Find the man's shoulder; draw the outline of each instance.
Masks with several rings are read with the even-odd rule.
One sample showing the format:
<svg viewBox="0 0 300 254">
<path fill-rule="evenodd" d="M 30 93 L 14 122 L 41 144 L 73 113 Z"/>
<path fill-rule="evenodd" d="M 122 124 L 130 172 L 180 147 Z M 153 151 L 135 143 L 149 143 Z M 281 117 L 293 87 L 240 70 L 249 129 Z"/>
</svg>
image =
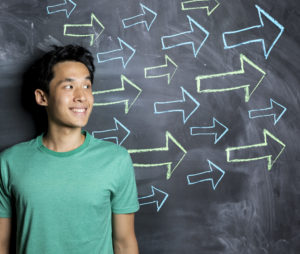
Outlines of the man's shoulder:
<svg viewBox="0 0 300 254">
<path fill-rule="evenodd" d="M 36 139 L 38 138 L 33 138 L 33 139 L 26 141 L 21 142 L 11 146 L 12 147 L 7 148 L 0 153 L 0 158 L 7 159 L 17 156 L 21 154 L 23 155 L 27 152 L 31 150 L 30 148 L 34 147 L 36 143 Z"/>
</svg>

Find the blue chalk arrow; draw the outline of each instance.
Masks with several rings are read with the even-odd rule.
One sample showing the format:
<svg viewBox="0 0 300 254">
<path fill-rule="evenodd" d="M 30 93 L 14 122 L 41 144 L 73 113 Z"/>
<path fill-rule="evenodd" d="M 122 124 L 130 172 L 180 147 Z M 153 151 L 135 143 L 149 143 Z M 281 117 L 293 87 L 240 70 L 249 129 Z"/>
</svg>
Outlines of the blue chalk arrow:
<svg viewBox="0 0 300 254">
<path fill-rule="evenodd" d="M 128 63 L 132 58 L 135 53 L 135 49 L 133 48 L 121 39 L 118 37 L 120 48 L 118 49 L 106 52 L 102 52 L 98 53 L 97 54 L 98 63 L 101 63 L 114 60 L 121 59 L 123 66 L 123 68 L 126 68 L 126 66 Z"/>
<path fill-rule="evenodd" d="M 286 111 L 286 107 L 283 106 L 272 99 L 270 99 L 270 107 L 264 109 L 248 110 L 249 118 L 254 119 L 252 118 L 264 117 L 273 116 L 274 120 L 274 125 L 278 122 L 285 112 Z"/>
<path fill-rule="evenodd" d="M 149 31 L 152 25 L 156 18 L 157 14 L 158 13 L 156 13 L 144 5 L 140 3 L 141 8 L 143 13 L 132 17 L 128 18 L 122 20 L 123 26 L 124 28 L 128 28 L 135 25 L 144 23 L 148 31 Z"/>
<path fill-rule="evenodd" d="M 173 112 L 181 112 L 183 116 L 183 123 L 185 124 L 192 114 L 197 110 L 200 105 L 200 103 L 193 98 L 183 87 L 181 87 L 182 93 L 182 100 L 171 101 L 167 102 L 155 102 L 154 105 L 154 112 L 155 114 L 159 114 Z"/>
<path fill-rule="evenodd" d="M 237 47 L 246 44 L 260 42 L 258 43 L 262 43 L 265 59 L 267 59 L 272 49 L 284 31 L 284 27 L 280 24 L 272 17 L 258 6 L 256 4 L 255 7 L 257 8 L 260 22 L 260 24 L 258 25 L 235 31 L 232 31 L 223 33 L 223 37 L 224 47 L 226 49 Z M 276 33 L 272 33 L 268 34 L 267 31 L 274 30 L 274 25 L 276 29 Z"/>
<path fill-rule="evenodd" d="M 116 144 L 121 145 L 127 138 L 130 134 L 130 130 L 125 127 L 122 123 L 115 118 L 114 119 L 115 123 L 115 127 L 116 128 L 107 130 L 99 131 L 93 131 L 92 134 L 95 137 L 99 139 L 106 140 L 113 140 Z"/>
<path fill-rule="evenodd" d="M 69 17 L 76 7 L 77 5 L 73 1 L 69 0 L 64 0 L 64 3 L 59 4 L 50 6 L 47 6 L 47 13 L 50 14 L 56 13 L 59 12 L 65 12 L 68 19 Z"/>
<path fill-rule="evenodd" d="M 158 189 L 153 186 L 151 186 L 152 192 L 150 195 L 138 198 L 140 205 L 140 206 L 155 203 L 157 208 L 157 212 L 159 211 L 165 202 L 169 195 L 166 193 Z"/>
<path fill-rule="evenodd" d="M 173 35 L 161 37 L 162 47 L 163 50 L 169 49 L 180 46 L 191 44 L 193 49 L 194 57 L 197 57 L 197 55 L 207 39 L 209 35 L 209 32 L 205 29 L 202 26 L 189 16 L 187 15 L 188 21 L 189 19 L 190 30 L 188 31 Z M 194 40 L 191 40 L 191 36 L 193 36 Z"/>
<path fill-rule="evenodd" d="M 213 124 L 212 126 L 198 127 L 190 127 L 190 135 L 213 135 L 215 136 L 215 140 L 214 144 L 215 144 L 228 132 L 228 128 L 216 119 L 213 116 Z"/>
<path fill-rule="evenodd" d="M 215 190 L 217 186 L 223 177 L 225 173 L 226 172 L 209 160 L 207 160 L 209 164 L 210 170 L 203 172 L 195 174 L 191 174 L 187 176 L 188 185 L 196 184 L 199 183 L 207 181 L 210 181 L 213 188 Z"/>
</svg>

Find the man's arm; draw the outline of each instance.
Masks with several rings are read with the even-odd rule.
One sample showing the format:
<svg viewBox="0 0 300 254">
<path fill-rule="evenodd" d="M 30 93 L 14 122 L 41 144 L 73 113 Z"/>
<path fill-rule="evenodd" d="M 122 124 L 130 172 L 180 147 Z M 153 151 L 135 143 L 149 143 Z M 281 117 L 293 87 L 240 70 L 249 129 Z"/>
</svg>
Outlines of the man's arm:
<svg viewBox="0 0 300 254">
<path fill-rule="evenodd" d="M 134 213 L 129 213 L 131 214 L 113 214 L 113 237 L 114 253 L 117 254 L 138 254 L 138 246 L 135 234 L 134 227 Z"/>
<path fill-rule="evenodd" d="M 11 219 L 9 218 L 0 218 L 0 254 L 9 254 L 10 239 L 11 233 Z"/>
</svg>

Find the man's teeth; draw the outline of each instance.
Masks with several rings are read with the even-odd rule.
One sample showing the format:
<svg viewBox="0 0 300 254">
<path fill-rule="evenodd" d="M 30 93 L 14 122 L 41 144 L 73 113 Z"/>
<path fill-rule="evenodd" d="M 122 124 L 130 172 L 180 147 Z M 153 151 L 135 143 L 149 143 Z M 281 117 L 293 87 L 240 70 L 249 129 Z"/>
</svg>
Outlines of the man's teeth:
<svg viewBox="0 0 300 254">
<path fill-rule="evenodd" d="M 80 113 L 82 113 L 86 111 L 85 109 L 79 109 L 73 108 L 72 111 Z"/>
</svg>

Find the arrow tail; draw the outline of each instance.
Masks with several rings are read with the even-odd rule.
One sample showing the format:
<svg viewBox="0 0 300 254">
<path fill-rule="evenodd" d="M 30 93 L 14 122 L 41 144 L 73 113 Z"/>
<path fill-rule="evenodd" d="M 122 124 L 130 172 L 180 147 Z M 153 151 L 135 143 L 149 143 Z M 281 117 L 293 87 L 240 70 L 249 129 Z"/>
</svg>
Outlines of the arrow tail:
<svg viewBox="0 0 300 254">
<path fill-rule="evenodd" d="M 273 113 L 272 108 L 267 108 L 265 109 L 250 110 L 249 113 L 249 118 L 254 118 L 263 117 L 272 116 L 274 115 L 274 111 Z"/>
<path fill-rule="evenodd" d="M 161 37 L 162 45 L 163 45 L 162 49 L 165 50 L 165 49 L 169 49 L 180 46 L 188 44 L 192 44 L 193 43 L 189 40 L 187 41 L 186 35 L 192 33 L 189 31 L 187 32 L 183 32 L 178 34 L 167 36 L 165 36 Z"/>
<path fill-rule="evenodd" d="M 181 100 L 177 100 L 179 101 L 161 102 L 155 102 L 154 105 L 154 112 L 155 114 L 159 114 L 171 112 L 181 112 L 183 111 L 182 106 L 183 101 Z"/>
<path fill-rule="evenodd" d="M 141 14 L 136 16 L 128 18 L 122 20 L 124 28 L 128 28 L 135 25 L 144 23 L 145 22 L 144 17 L 145 15 L 143 14 Z"/>
</svg>

